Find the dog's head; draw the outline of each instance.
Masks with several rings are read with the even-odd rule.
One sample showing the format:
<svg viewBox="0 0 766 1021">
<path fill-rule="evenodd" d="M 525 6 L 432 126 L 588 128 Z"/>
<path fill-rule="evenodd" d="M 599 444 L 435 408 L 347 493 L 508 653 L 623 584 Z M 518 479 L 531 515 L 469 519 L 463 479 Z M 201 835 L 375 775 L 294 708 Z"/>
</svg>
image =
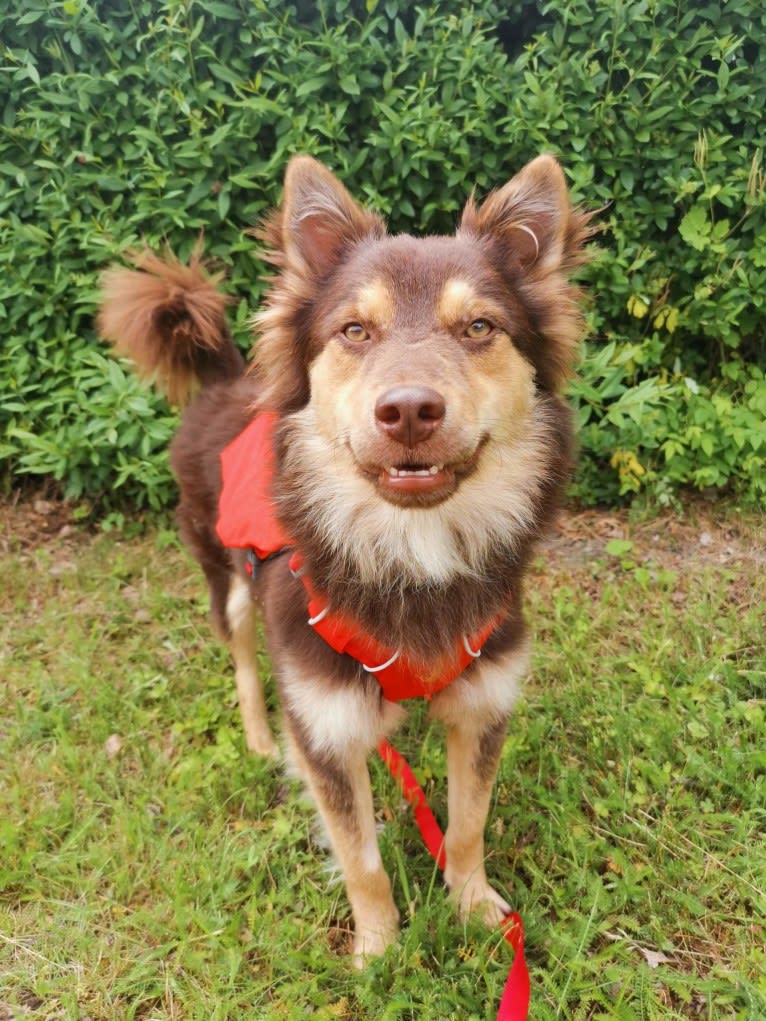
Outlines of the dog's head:
<svg viewBox="0 0 766 1021">
<path fill-rule="evenodd" d="M 484 548 L 494 521 L 529 518 L 539 480 L 561 471 L 550 466 L 561 451 L 552 453 L 551 399 L 571 371 L 582 326 L 577 290 L 567 278 L 582 257 L 590 217 L 570 206 L 563 172 L 551 156 L 540 156 L 480 205 L 469 199 L 455 236 L 415 238 L 407 235 L 389 236 L 381 219 L 358 205 L 331 172 L 309 157 L 295 157 L 288 167 L 283 204 L 261 230 L 278 271 L 263 312 L 257 318 L 256 364 L 264 383 L 262 403 L 292 419 L 292 488 L 300 483 L 305 498 L 336 531 L 367 516 L 371 547 L 392 526 L 401 531 L 423 528 L 422 509 L 433 508 L 437 519 L 452 533 L 471 523 L 470 500 L 484 505 L 483 541 L 466 540 L 471 548 Z M 406 520 L 383 512 L 380 504 L 405 512 Z"/>
<path fill-rule="evenodd" d="M 360 474 L 388 501 L 405 506 L 428 506 L 448 498 L 477 468 L 487 447 L 508 445 L 524 425 L 535 388 L 557 391 L 571 369 L 581 328 L 576 289 L 567 280 L 568 271 L 580 260 L 589 217 L 570 207 L 563 173 L 554 158 L 541 155 L 480 206 L 469 200 L 455 237 L 388 236 L 380 218 L 360 207 L 331 173 L 310 157 L 295 157 L 288 167 L 283 205 L 263 230 L 280 273 L 257 325 L 262 334 L 255 351 L 267 385 L 266 400 L 279 411 L 290 412 L 311 404 L 316 428 L 333 450 L 346 449 Z"/>
</svg>

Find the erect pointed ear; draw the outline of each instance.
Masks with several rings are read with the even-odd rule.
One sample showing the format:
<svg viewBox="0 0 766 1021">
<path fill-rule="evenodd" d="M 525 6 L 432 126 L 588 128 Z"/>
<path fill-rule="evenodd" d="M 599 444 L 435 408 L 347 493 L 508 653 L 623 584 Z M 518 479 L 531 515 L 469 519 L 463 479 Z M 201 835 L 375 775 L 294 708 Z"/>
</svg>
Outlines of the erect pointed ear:
<svg viewBox="0 0 766 1021">
<path fill-rule="evenodd" d="M 500 189 L 492 193 L 478 209 L 472 197 L 467 204 L 461 220 L 460 229 L 471 233 L 494 236 L 503 241 L 507 247 L 509 256 L 531 273 L 543 273 L 558 269 L 573 253 L 568 253 L 570 207 L 566 182 L 562 169 L 553 156 L 541 155 L 529 163 Z"/>
<path fill-rule="evenodd" d="M 308 156 L 298 156 L 290 160 L 286 173 L 281 213 L 282 243 L 286 265 L 315 278 L 322 276 L 337 263 L 350 245 L 370 235 L 379 237 L 385 234 L 385 225 L 381 218 L 367 211 L 354 201 L 342 183 L 319 162 Z"/>
</svg>

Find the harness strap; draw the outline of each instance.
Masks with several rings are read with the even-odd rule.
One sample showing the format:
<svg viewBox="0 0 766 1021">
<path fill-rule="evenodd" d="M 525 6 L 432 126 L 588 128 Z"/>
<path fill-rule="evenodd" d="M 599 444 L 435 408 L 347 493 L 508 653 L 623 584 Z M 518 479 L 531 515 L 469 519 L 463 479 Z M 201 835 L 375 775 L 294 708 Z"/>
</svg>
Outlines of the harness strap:
<svg viewBox="0 0 766 1021">
<path fill-rule="evenodd" d="M 256 579 L 260 566 L 293 551 L 290 546 L 285 546 L 280 549 L 274 551 L 263 557 L 259 557 L 253 547 L 247 550 L 245 565 L 246 572 L 251 578 Z"/>
<path fill-rule="evenodd" d="M 300 578 L 308 595 L 308 623 L 336 652 L 349 655 L 361 663 L 365 669 L 376 677 L 387 700 L 394 702 L 419 697 L 429 700 L 453 681 L 481 654 L 481 648 L 504 618 L 504 614 L 493 618 L 477 633 L 458 640 L 452 650 L 424 673 L 423 665 L 414 661 L 401 651 L 379 643 L 376 639 L 360 630 L 358 623 L 340 612 L 332 610 L 325 596 L 315 590 L 310 579 L 303 570 L 303 559 L 297 551 L 290 558 L 290 569 L 294 576 Z"/>
</svg>

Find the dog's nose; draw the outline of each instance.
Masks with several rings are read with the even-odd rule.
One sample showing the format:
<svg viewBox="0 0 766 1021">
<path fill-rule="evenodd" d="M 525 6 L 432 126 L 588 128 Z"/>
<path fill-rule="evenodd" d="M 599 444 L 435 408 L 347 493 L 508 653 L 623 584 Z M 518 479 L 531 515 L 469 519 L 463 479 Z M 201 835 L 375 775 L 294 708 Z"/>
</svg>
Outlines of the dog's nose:
<svg viewBox="0 0 766 1021">
<path fill-rule="evenodd" d="M 375 415 L 378 427 L 391 438 L 407 447 L 412 447 L 428 438 L 440 425 L 447 410 L 443 396 L 434 389 L 423 386 L 403 385 L 390 389 L 379 397 L 375 406 Z"/>
</svg>

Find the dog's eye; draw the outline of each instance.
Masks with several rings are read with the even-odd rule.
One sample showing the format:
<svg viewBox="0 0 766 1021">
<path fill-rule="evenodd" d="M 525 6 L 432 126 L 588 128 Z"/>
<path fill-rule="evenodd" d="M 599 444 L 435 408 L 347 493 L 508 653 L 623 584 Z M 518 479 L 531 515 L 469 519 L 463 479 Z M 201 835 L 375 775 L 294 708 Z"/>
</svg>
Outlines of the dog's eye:
<svg viewBox="0 0 766 1021">
<path fill-rule="evenodd" d="M 344 337 L 353 343 L 360 343 L 369 339 L 369 334 L 361 324 L 354 322 L 345 326 L 342 332 Z"/>
<path fill-rule="evenodd" d="M 493 329 L 493 325 L 489 320 L 481 318 L 477 318 L 469 324 L 465 331 L 466 336 L 472 339 L 484 339 L 489 336 Z"/>
</svg>

